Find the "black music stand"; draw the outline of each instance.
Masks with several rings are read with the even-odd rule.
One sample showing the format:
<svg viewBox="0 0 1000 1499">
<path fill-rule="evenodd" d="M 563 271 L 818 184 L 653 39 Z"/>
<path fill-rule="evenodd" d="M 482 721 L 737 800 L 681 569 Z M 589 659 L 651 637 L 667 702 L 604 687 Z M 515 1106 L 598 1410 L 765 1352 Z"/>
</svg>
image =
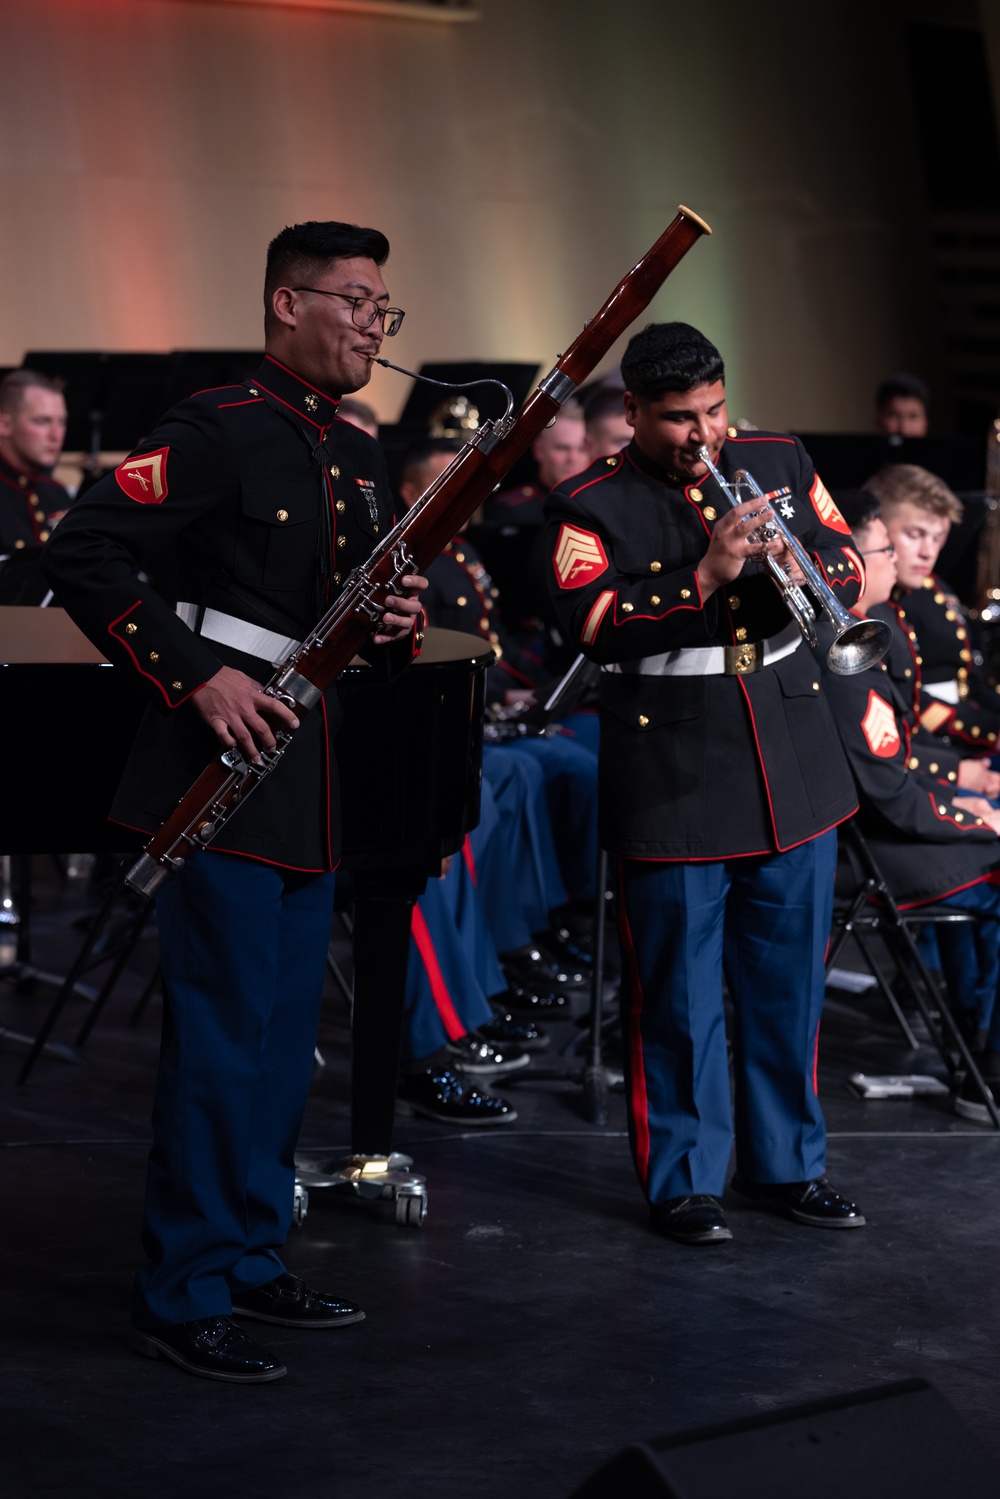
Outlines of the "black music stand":
<svg viewBox="0 0 1000 1499">
<path fill-rule="evenodd" d="M 165 353 L 119 353 L 68 351 L 31 351 L 26 354 L 22 366 L 64 380 L 69 419 L 65 446 L 68 451 L 87 453 L 95 477 L 101 451 L 130 451 L 153 426 L 165 408 L 164 395 L 173 356 Z"/>
</svg>

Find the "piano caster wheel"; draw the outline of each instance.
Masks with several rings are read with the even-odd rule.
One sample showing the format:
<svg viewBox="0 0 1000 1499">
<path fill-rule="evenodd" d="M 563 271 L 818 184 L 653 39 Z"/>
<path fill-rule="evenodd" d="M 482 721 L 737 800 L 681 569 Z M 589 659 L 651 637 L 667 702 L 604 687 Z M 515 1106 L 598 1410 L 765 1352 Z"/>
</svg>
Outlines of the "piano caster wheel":
<svg viewBox="0 0 1000 1499">
<path fill-rule="evenodd" d="M 293 1220 L 296 1225 L 301 1225 L 308 1214 L 309 1198 L 308 1192 L 300 1181 L 296 1179 L 294 1188 L 293 1209 Z"/>
<path fill-rule="evenodd" d="M 403 1227 L 422 1227 L 427 1211 L 427 1194 L 425 1190 L 421 1192 L 407 1191 L 400 1191 L 395 1200 L 395 1220 L 397 1225 Z"/>
</svg>

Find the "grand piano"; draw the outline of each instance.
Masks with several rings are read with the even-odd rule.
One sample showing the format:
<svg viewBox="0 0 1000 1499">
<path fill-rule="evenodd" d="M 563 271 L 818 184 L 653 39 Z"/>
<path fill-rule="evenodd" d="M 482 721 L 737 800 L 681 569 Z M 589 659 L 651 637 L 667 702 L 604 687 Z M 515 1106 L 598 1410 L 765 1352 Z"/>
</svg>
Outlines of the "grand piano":
<svg viewBox="0 0 1000 1499">
<path fill-rule="evenodd" d="M 343 864 L 353 883 L 355 972 L 352 1035 L 352 1153 L 350 1161 L 311 1172 L 313 1187 L 345 1183 L 361 1195 L 394 1197 L 398 1222 L 421 1222 L 427 1194 L 407 1159 L 391 1151 L 412 906 L 445 857 L 458 851 L 479 817 L 484 675 L 493 653 L 476 636 L 428 628 L 420 658 L 390 685 L 359 660 L 346 671 L 339 684 L 345 719 L 336 744 L 343 785 Z M 77 850 L 127 852 L 142 845 L 138 836 L 106 822 L 106 813 L 146 701 L 141 691 L 103 658 L 60 609 L 0 608 L 0 680 L 9 745 L 22 745 L 9 771 L 0 826 L 0 853 L 23 855 Z"/>
</svg>

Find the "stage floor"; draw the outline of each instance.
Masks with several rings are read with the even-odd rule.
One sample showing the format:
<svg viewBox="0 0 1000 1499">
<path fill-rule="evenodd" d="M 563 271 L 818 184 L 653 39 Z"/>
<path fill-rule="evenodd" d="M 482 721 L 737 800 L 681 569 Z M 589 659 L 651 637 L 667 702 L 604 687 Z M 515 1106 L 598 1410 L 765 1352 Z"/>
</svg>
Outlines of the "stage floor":
<svg viewBox="0 0 1000 1499">
<path fill-rule="evenodd" d="M 995 1246 L 1000 1234 L 1000 1134 L 956 1119 L 945 1100 L 858 1102 L 843 1086 L 849 1071 L 938 1070 L 932 1054 L 907 1055 L 876 1003 L 831 1004 L 820 1044 L 820 1078 L 830 1131 L 830 1177 L 864 1206 L 868 1230 L 838 1234 L 799 1227 L 727 1200 L 733 1244 L 686 1249 L 652 1235 L 630 1165 L 622 1097 L 613 1098 L 610 1128 L 588 1127 L 569 1086 L 516 1084 L 517 1124 L 476 1133 L 400 1118 L 397 1143 L 429 1179 L 430 1211 L 423 1229 L 396 1228 L 390 1207 L 313 1192 L 308 1218 L 289 1238 L 288 1267 L 316 1284 L 361 1301 L 368 1320 L 338 1332 L 300 1333 L 249 1325 L 288 1362 L 288 1378 L 254 1389 L 210 1383 L 130 1353 L 127 1340 L 128 1294 L 138 1235 L 158 1018 L 155 1004 L 137 1031 L 128 1026 L 129 1009 L 155 959 L 147 942 L 90 1040 L 82 1067 L 44 1058 L 26 1088 L 14 1086 L 24 1049 L 0 1041 L 0 1167 L 3 1179 L 4 1356 L 0 1368 L 0 1469 L 4 1499 L 74 1496 L 273 1499 L 283 1493 L 341 1499 L 404 1493 L 431 1499 L 563 1496 L 623 1444 L 916 1375 L 932 1380 L 984 1442 L 1000 1453 Z M 348 1145 L 344 1012 L 331 996 L 321 1042 L 328 1066 L 317 1076 L 301 1146 L 322 1160 Z M 61 894 L 40 862 L 34 957 L 42 968 L 61 967 L 76 940 L 68 921 L 91 902 L 75 887 Z M 51 991 L 20 997 L 2 986 L 0 1024 L 35 1029 Z M 59 1030 L 68 1041 L 86 1012 L 79 1001 Z"/>
</svg>

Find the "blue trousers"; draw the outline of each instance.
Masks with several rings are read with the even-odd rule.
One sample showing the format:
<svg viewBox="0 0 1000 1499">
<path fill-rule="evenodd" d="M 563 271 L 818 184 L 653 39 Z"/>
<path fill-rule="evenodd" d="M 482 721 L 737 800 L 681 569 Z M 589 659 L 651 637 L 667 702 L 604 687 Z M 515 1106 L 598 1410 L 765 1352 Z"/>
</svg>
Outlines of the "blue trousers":
<svg viewBox="0 0 1000 1499">
<path fill-rule="evenodd" d="M 504 747 L 508 753 L 534 762 L 543 773 L 553 836 L 561 877 L 571 899 L 593 899 L 598 846 L 597 825 L 597 792 L 598 762 L 596 752 L 572 732 L 549 737 L 543 736 L 516 740 Z"/>
<path fill-rule="evenodd" d="M 949 993 L 954 1003 L 974 1013 L 978 1030 L 984 1035 L 987 1050 L 1000 1050 L 1000 1006 L 996 1004 L 998 983 L 1000 979 L 1000 888 L 986 880 L 945 898 L 939 903 L 982 913 L 982 918 L 973 924 L 946 925 L 924 928 L 936 936 L 938 953 Z"/>
<path fill-rule="evenodd" d="M 824 990 L 824 962 L 832 913 L 837 834 L 830 832 L 782 855 L 700 863 L 621 862 L 620 924 L 624 970 L 623 1007 L 631 1144 L 638 1174 L 650 1203 L 690 1194 L 721 1194 L 734 1136 L 722 987 L 724 973 L 734 1005 L 735 1142 L 738 1172 L 758 1183 L 810 1180 L 824 1172 L 825 1126 L 816 1091 L 815 1058 Z"/>
<path fill-rule="evenodd" d="M 566 892 L 554 843 L 546 793 L 546 778 L 542 766 L 531 756 L 519 754 L 511 745 L 483 747 L 483 778 L 490 786 L 498 813 L 514 882 L 508 893 L 509 901 L 517 903 L 530 932 L 544 931 L 549 925 L 549 912 L 566 901 Z M 508 950 L 498 937 L 497 946 L 500 952 Z M 494 918 L 488 908 L 491 924 Z"/>
<path fill-rule="evenodd" d="M 231 1313 L 231 1292 L 263 1285 L 284 1271 L 279 1252 L 290 1228 L 294 1186 L 294 1151 L 307 1099 L 320 1009 L 333 900 L 334 874 L 300 875 L 254 861 L 209 851 L 196 854 L 158 894 L 157 905 L 164 994 L 163 1034 L 153 1116 L 154 1142 L 149 1161 L 143 1233 L 149 1263 L 135 1278 L 132 1313 L 137 1326 L 163 1325 Z"/>
<path fill-rule="evenodd" d="M 403 1060 L 408 1063 L 424 1058 L 493 1018 L 487 997 L 504 991 L 507 987 L 477 891 L 473 872 L 463 850 L 453 856 L 447 876 L 430 880 L 414 908 L 406 987 L 406 1006 L 403 1039 Z"/>
</svg>

